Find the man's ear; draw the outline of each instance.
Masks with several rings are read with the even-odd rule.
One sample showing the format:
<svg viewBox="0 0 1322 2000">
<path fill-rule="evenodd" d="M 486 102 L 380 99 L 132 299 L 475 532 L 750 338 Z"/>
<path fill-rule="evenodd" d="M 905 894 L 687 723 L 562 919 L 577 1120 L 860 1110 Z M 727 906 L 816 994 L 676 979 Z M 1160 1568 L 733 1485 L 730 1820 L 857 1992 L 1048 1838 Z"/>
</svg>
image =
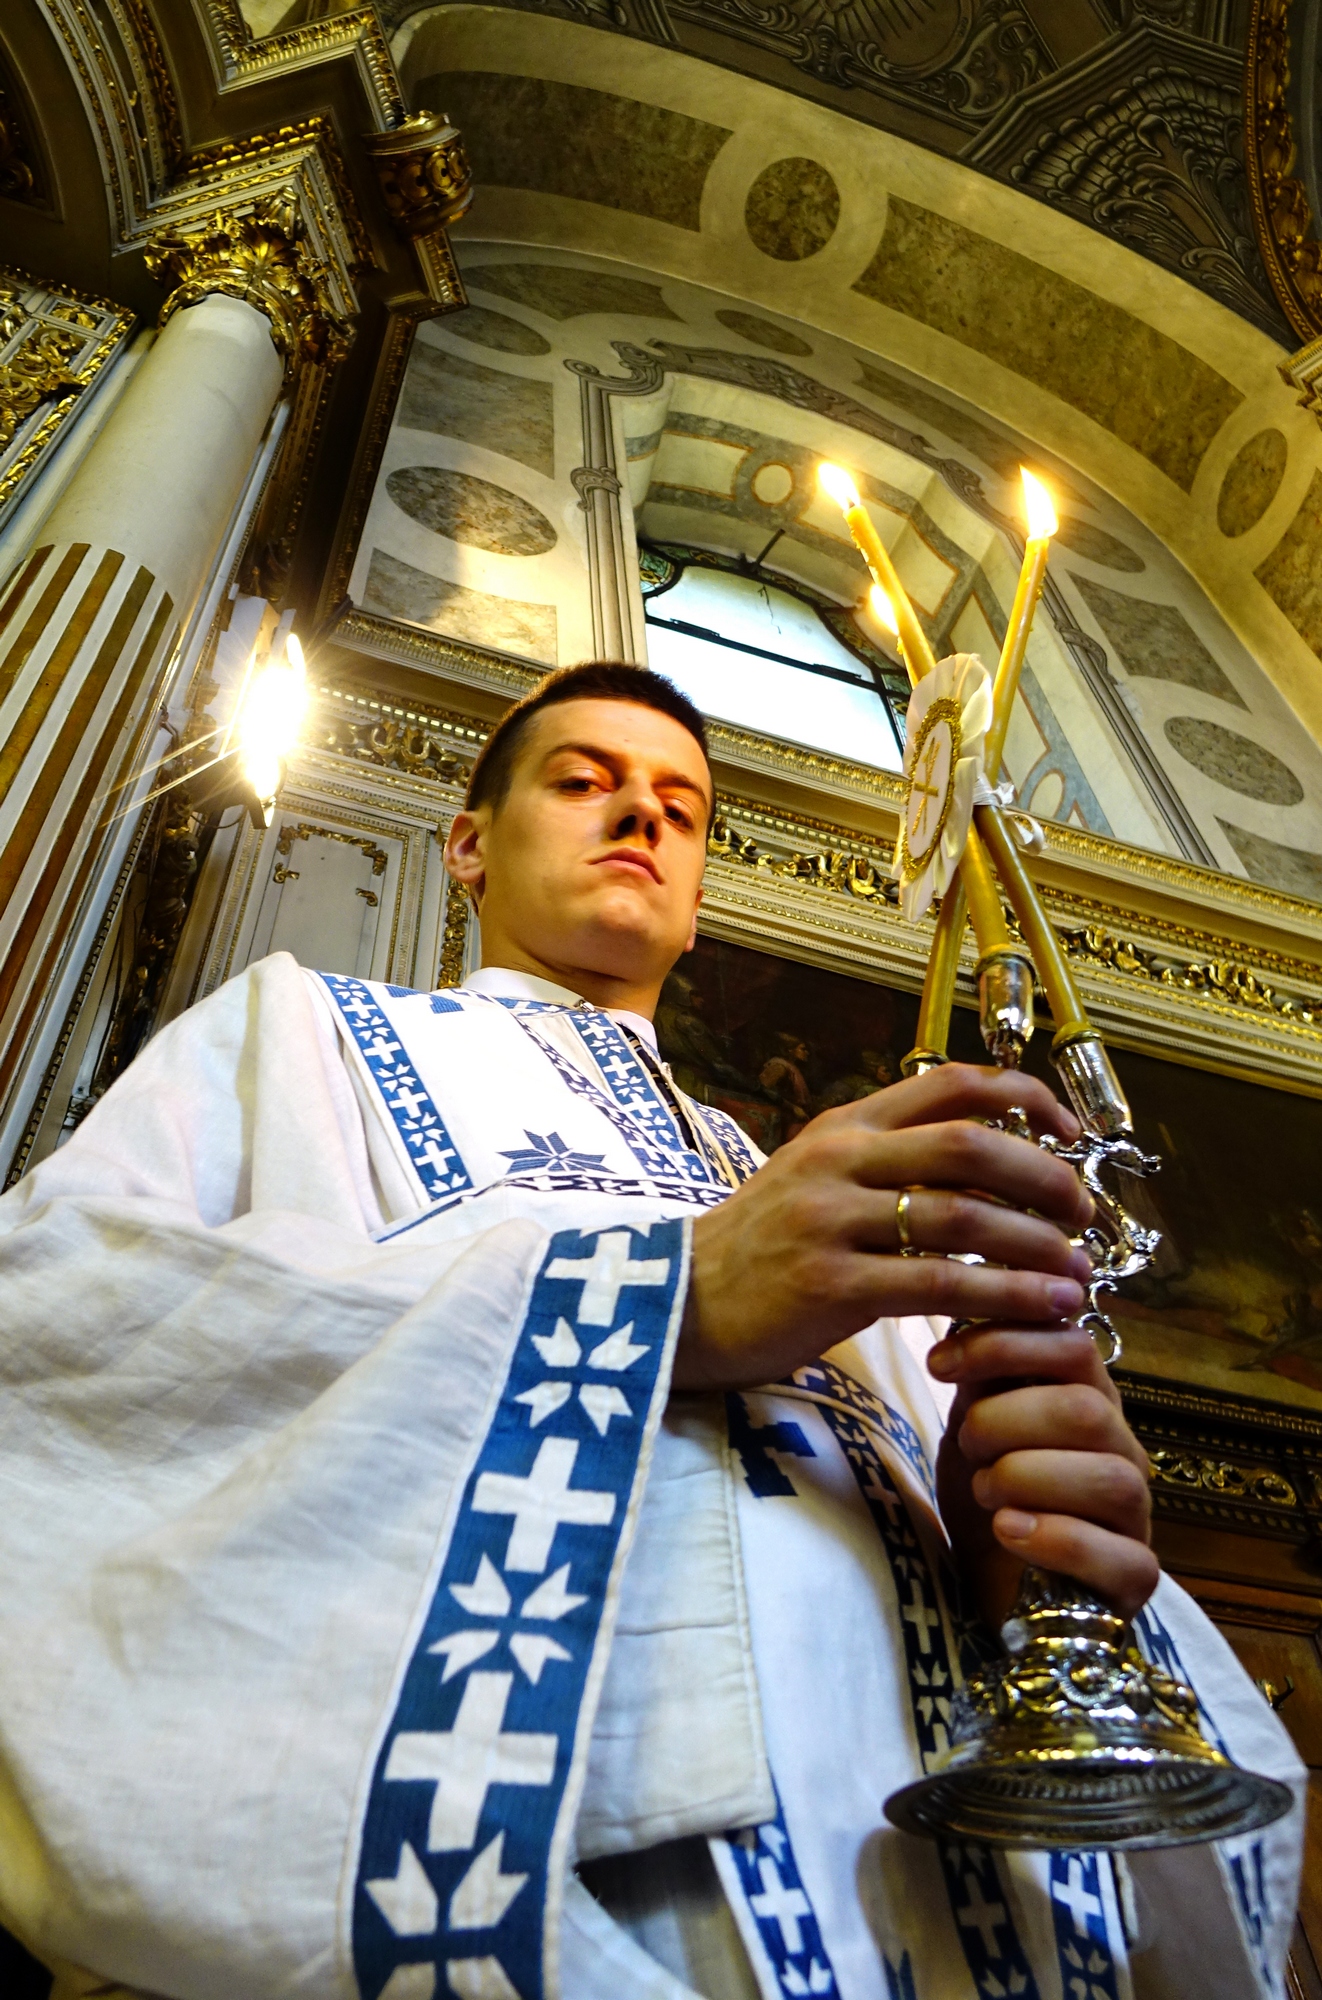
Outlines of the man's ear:
<svg viewBox="0 0 1322 2000">
<path fill-rule="evenodd" d="M 485 885 L 485 839 L 489 824 L 489 810 L 484 806 L 472 811 L 463 808 L 455 814 L 445 845 L 444 864 L 450 876 L 468 889 L 475 902 L 480 901 Z"/>
<path fill-rule="evenodd" d="M 702 901 L 702 890 L 699 889 L 695 903 L 689 936 L 683 948 L 685 953 L 689 953 L 695 948 L 697 932 L 698 911 Z"/>
</svg>

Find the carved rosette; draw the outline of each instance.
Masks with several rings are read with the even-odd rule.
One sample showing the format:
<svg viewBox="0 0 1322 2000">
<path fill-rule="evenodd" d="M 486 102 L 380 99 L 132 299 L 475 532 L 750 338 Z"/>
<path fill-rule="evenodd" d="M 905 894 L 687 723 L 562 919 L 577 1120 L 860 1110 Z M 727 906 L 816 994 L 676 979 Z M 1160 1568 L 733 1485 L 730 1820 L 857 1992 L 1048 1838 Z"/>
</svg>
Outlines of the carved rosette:
<svg viewBox="0 0 1322 2000">
<path fill-rule="evenodd" d="M 171 289 L 160 316 L 161 325 L 175 312 L 218 292 L 252 305 L 268 318 L 274 343 L 291 373 L 304 361 L 323 368 L 333 366 L 349 348 L 353 327 L 334 308 L 329 272 L 308 247 L 295 200 L 287 194 L 264 196 L 242 215 L 218 211 L 199 223 L 162 229 L 149 241 L 145 262 L 152 278 Z"/>
<path fill-rule="evenodd" d="M 388 132 L 366 134 L 363 142 L 375 165 L 385 205 L 397 235 L 412 245 L 430 296 L 444 307 L 459 308 L 467 303 L 449 249 L 447 229 L 465 213 L 473 197 L 472 173 L 460 133 L 441 113 L 425 110 L 414 113 Z"/>
</svg>

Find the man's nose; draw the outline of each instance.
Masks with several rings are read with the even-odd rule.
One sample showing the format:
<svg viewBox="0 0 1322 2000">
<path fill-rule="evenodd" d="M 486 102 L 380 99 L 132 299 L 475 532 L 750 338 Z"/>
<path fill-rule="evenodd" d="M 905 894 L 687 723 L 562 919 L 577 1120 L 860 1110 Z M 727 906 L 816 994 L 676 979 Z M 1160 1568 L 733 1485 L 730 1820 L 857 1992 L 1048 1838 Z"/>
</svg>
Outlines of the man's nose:
<svg viewBox="0 0 1322 2000">
<path fill-rule="evenodd" d="M 655 845 L 660 839 L 664 824 L 664 815 L 661 803 L 646 783 L 638 782 L 623 786 L 615 799 L 611 825 L 611 838 L 641 837 L 648 845 Z"/>
</svg>

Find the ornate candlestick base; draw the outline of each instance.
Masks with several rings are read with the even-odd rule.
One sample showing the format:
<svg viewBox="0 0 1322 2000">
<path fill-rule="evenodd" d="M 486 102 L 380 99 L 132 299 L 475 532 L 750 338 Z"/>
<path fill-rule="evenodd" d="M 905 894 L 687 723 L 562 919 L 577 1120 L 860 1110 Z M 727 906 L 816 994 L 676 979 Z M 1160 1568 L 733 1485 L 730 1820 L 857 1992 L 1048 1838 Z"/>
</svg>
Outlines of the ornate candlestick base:
<svg viewBox="0 0 1322 2000">
<path fill-rule="evenodd" d="M 1131 1849 L 1185 1844 L 1241 1834 L 1268 1824 L 1290 1809 L 1292 1794 L 1285 1784 L 1240 1770 L 1202 1736 L 1193 1692 L 1139 1654 L 1126 1622 L 1072 1579 L 1028 1569 L 1018 1601 L 1001 1632 L 1009 1655 L 973 1675 L 954 1700 L 950 1747 L 932 1774 L 900 1790 L 885 1803 L 886 1817 L 906 1832 L 1009 1848 Z"/>
</svg>

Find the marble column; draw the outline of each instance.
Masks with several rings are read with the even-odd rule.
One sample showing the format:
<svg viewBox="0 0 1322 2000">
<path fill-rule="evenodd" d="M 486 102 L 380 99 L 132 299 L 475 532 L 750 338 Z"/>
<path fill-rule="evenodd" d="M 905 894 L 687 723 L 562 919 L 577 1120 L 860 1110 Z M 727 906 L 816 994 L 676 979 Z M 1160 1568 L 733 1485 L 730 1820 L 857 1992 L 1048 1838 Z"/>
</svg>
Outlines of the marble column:
<svg viewBox="0 0 1322 2000">
<path fill-rule="evenodd" d="M 43 1017 L 100 862 L 117 800 L 106 796 L 140 765 L 151 740 L 181 627 L 211 576 L 280 393 L 285 371 L 271 319 L 251 304 L 216 291 L 173 312 L 0 598 L 0 1128 L 8 1135 L 30 1089 L 20 1081 L 41 1055 Z"/>
</svg>

